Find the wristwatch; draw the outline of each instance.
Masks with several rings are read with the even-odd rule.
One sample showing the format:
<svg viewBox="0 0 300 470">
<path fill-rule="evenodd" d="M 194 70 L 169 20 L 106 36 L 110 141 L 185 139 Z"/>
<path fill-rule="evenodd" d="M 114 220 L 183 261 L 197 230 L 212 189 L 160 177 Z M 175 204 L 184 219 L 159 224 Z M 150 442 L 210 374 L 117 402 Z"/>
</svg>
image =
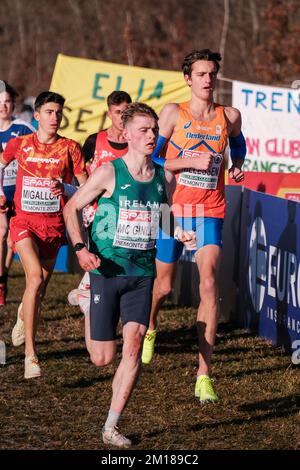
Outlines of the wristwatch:
<svg viewBox="0 0 300 470">
<path fill-rule="evenodd" d="M 79 242 L 75 244 L 74 247 L 74 251 L 76 252 L 80 251 L 84 248 L 86 248 L 86 244 L 81 242 Z"/>
</svg>

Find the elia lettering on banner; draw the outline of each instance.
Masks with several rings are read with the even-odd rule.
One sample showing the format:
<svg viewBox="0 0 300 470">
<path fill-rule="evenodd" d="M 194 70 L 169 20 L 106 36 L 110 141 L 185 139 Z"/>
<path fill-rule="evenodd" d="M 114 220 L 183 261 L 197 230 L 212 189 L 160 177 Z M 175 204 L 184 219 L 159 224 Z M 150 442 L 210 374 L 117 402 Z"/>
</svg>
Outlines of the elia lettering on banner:
<svg viewBox="0 0 300 470">
<path fill-rule="evenodd" d="M 159 112 L 164 105 L 170 102 L 188 101 L 190 95 L 190 91 L 185 82 L 181 72 L 158 70 L 148 68 L 131 66 L 67 56 L 59 54 L 55 66 L 50 89 L 61 94 L 66 98 L 62 123 L 60 133 L 79 142 L 83 143 L 88 135 L 96 132 L 108 126 L 106 98 L 113 90 L 123 90 L 130 94 L 133 101 L 141 101 L 145 102 Z"/>
</svg>

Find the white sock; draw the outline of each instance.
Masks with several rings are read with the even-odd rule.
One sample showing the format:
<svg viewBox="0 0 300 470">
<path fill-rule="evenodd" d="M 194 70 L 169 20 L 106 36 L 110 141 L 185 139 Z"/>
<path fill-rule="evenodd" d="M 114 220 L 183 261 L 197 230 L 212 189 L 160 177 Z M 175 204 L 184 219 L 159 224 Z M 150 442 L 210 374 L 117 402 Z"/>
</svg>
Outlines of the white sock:
<svg viewBox="0 0 300 470">
<path fill-rule="evenodd" d="M 111 410 L 110 409 L 104 427 L 106 429 L 111 428 L 117 426 L 119 419 L 120 419 L 121 413 L 118 413 Z"/>
</svg>

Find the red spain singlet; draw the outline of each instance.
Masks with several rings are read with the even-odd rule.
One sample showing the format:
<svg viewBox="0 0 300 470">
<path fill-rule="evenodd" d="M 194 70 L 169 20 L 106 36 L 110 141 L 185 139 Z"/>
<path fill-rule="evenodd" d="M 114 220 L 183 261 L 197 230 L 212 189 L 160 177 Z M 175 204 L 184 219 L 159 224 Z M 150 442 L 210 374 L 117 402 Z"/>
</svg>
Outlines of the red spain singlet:
<svg viewBox="0 0 300 470">
<path fill-rule="evenodd" d="M 108 162 L 121 157 L 125 155 L 128 151 L 127 147 L 124 149 L 117 149 L 111 146 L 107 136 L 107 129 L 99 132 L 97 136 L 94 156 L 91 165 L 91 173 L 93 171 L 104 163 Z"/>
</svg>

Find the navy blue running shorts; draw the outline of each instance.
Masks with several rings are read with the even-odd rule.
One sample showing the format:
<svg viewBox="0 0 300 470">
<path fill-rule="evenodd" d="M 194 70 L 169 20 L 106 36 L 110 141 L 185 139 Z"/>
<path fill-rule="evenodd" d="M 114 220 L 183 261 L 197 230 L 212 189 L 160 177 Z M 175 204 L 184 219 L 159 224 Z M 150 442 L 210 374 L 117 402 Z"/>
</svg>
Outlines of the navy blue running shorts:
<svg viewBox="0 0 300 470">
<path fill-rule="evenodd" d="M 116 339 L 116 332 L 118 323 L 120 318 L 123 326 L 129 322 L 135 322 L 148 327 L 152 300 L 152 293 L 154 278 L 150 277 L 121 276 L 117 277 L 107 278 L 101 275 L 90 273 L 91 298 L 90 311 L 90 323 L 91 339 L 97 341 L 111 341 Z"/>
</svg>

